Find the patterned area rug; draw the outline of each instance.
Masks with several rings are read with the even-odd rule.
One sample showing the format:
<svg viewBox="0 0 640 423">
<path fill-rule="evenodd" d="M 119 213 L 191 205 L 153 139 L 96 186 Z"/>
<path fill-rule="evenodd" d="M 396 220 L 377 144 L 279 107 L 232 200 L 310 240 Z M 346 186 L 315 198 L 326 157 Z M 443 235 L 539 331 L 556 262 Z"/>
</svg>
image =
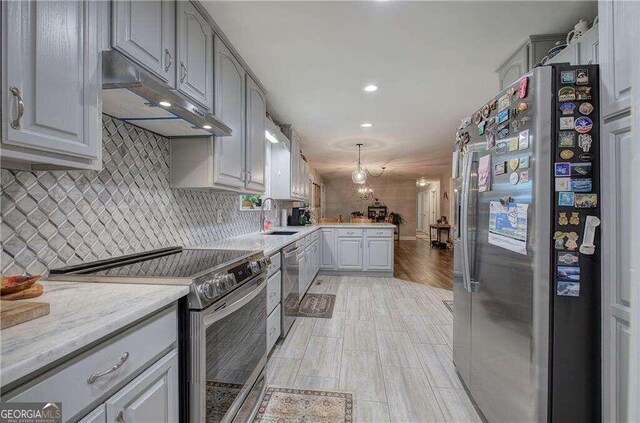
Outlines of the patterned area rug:
<svg viewBox="0 0 640 423">
<path fill-rule="evenodd" d="M 268 387 L 262 402 L 255 417 L 254 423 L 301 423 L 305 422 L 322 423 L 353 423 L 353 398 L 351 393 L 331 391 L 306 390 L 288 388 Z"/>
<path fill-rule="evenodd" d="M 221 421 L 224 415 L 240 392 L 243 386 L 244 385 L 207 380 L 206 383 L 206 423 L 216 423 Z"/>
<path fill-rule="evenodd" d="M 335 304 L 336 296 L 331 294 L 318 294 L 308 293 L 301 301 L 299 307 L 298 316 L 303 317 L 326 318 L 331 318 Z"/>
<path fill-rule="evenodd" d="M 453 301 L 449 300 L 441 300 L 451 313 L 453 313 Z"/>
</svg>

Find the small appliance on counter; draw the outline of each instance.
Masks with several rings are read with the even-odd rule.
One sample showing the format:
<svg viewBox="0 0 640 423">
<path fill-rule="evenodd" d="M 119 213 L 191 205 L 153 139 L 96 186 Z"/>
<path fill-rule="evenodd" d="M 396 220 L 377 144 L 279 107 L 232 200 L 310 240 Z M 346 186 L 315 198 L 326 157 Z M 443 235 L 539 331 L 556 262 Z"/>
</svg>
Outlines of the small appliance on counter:
<svg viewBox="0 0 640 423">
<path fill-rule="evenodd" d="M 299 207 L 294 207 L 292 210 L 292 215 L 288 219 L 288 226 L 304 226 L 310 222 L 310 213 L 307 209 Z"/>
<path fill-rule="evenodd" d="M 285 207 L 281 212 L 281 220 L 280 224 L 281 226 L 286 227 L 288 224 L 289 219 L 288 212 L 288 211 Z"/>
</svg>

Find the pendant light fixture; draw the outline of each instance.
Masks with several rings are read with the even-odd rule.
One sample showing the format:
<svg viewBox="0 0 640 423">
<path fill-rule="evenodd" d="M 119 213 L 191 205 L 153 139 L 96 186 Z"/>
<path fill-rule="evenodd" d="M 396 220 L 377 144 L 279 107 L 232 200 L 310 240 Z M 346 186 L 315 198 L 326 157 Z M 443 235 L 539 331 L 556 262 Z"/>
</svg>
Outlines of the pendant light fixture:
<svg viewBox="0 0 640 423">
<path fill-rule="evenodd" d="M 361 152 L 362 142 L 357 144 L 358 148 L 358 162 L 357 169 L 352 172 L 352 179 L 353 183 L 358 184 L 364 184 L 367 178 L 367 174 L 366 170 L 362 167 L 361 162 Z"/>
</svg>

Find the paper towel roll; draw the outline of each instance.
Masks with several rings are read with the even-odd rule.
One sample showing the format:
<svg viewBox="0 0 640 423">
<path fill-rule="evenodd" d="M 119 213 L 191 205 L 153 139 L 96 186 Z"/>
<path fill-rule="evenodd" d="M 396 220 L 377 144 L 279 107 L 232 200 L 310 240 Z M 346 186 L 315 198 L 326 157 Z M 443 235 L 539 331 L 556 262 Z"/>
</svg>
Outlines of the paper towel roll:
<svg viewBox="0 0 640 423">
<path fill-rule="evenodd" d="M 288 214 L 288 210 L 286 209 L 282 209 L 281 212 L 281 220 L 280 224 L 282 227 L 286 227 L 287 226 Z"/>
</svg>

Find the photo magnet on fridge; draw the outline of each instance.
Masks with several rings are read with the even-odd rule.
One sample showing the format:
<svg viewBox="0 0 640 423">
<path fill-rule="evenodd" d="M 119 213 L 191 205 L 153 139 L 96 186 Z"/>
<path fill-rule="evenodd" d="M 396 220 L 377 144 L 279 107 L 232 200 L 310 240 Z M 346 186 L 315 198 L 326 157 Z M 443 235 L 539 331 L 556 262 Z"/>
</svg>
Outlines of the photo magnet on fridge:
<svg viewBox="0 0 640 423">
<path fill-rule="evenodd" d="M 577 252 L 558 252 L 557 255 L 557 260 L 559 265 L 573 266 L 578 265 L 579 261 L 579 256 Z"/>
<path fill-rule="evenodd" d="M 586 85 L 589 83 L 588 70 L 589 69 L 577 69 L 576 72 L 576 76 L 575 83 L 578 85 Z"/>
<path fill-rule="evenodd" d="M 571 84 L 575 83 L 576 79 L 576 72 L 573 70 L 567 70 L 565 71 L 561 71 L 561 83 L 564 84 Z"/>
<path fill-rule="evenodd" d="M 592 191 L 592 180 L 589 178 L 584 178 L 578 179 L 572 178 L 571 181 L 571 191 L 583 193 Z"/>
<path fill-rule="evenodd" d="M 598 204 L 597 194 L 593 193 L 587 193 L 589 194 L 581 193 L 575 193 L 575 208 L 597 208 Z"/>
<path fill-rule="evenodd" d="M 575 147 L 575 132 L 571 131 L 560 131 L 558 137 L 558 147 L 565 148 L 571 148 Z"/>
<path fill-rule="evenodd" d="M 579 87 L 576 87 L 575 92 L 575 99 L 580 100 L 591 100 L 591 87 L 588 87 L 583 86 Z"/>
<path fill-rule="evenodd" d="M 570 176 L 571 172 L 570 167 L 571 163 L 567 162 L 561 162 L 559 163 L 555 163 L 555 176 L 558 177 L 566 177 Z"/>
<path fill-rule="evenodd" d="M 557 281 L 557 296 L 579 297 L 580 289 L 580 282 L 562 281 Z"/>
<path fill-rule="evenodd" d="M 501 175 L 506 173 L 506 162 L 502 161 L 494 166 L 494 174 L 497 175 Z"/>
<path fill-rule="evenodd" d="M 499 124 L 509 120 L 509 109 L 508 107 L 503 109 L 498 112 L 498 118 L 497 123 Z"/>
<path fill-rule="evenodd" d="M 558 279 L 574 282 L 580 282 L 580 267 L 574 266 L 557 266 L 556 272 Z"/>
<path fill-rule="evenodd" d="M 555 191 L 560 192 L 571 191 L 571 178 L 555 178 Z"/>
<path fill-rule="evenodd" d="M 571 176 L 586 177 L 591 176 L 592 174 L 592 164 L 590 163 L 571 163 Z"/>
<path fill-rule="evenodd" d="M 519 158 L 519 168 L 524 169 L 529 167 L 530 157 L 531 156 L 523 156 Z"/>
<path fill-rule="evenodd" d="M 561 130 L 565 130 L 574 129 L 574 117 L 560 117 L 560 128 Z"/>
<path fill-rule="evenodd" d="M 558 197 L 558 205 L 560 206 L 564 206 L 573 207 L 574 205 L 574 193 L 572 192 L 559 192 Z"/>
</svg>

